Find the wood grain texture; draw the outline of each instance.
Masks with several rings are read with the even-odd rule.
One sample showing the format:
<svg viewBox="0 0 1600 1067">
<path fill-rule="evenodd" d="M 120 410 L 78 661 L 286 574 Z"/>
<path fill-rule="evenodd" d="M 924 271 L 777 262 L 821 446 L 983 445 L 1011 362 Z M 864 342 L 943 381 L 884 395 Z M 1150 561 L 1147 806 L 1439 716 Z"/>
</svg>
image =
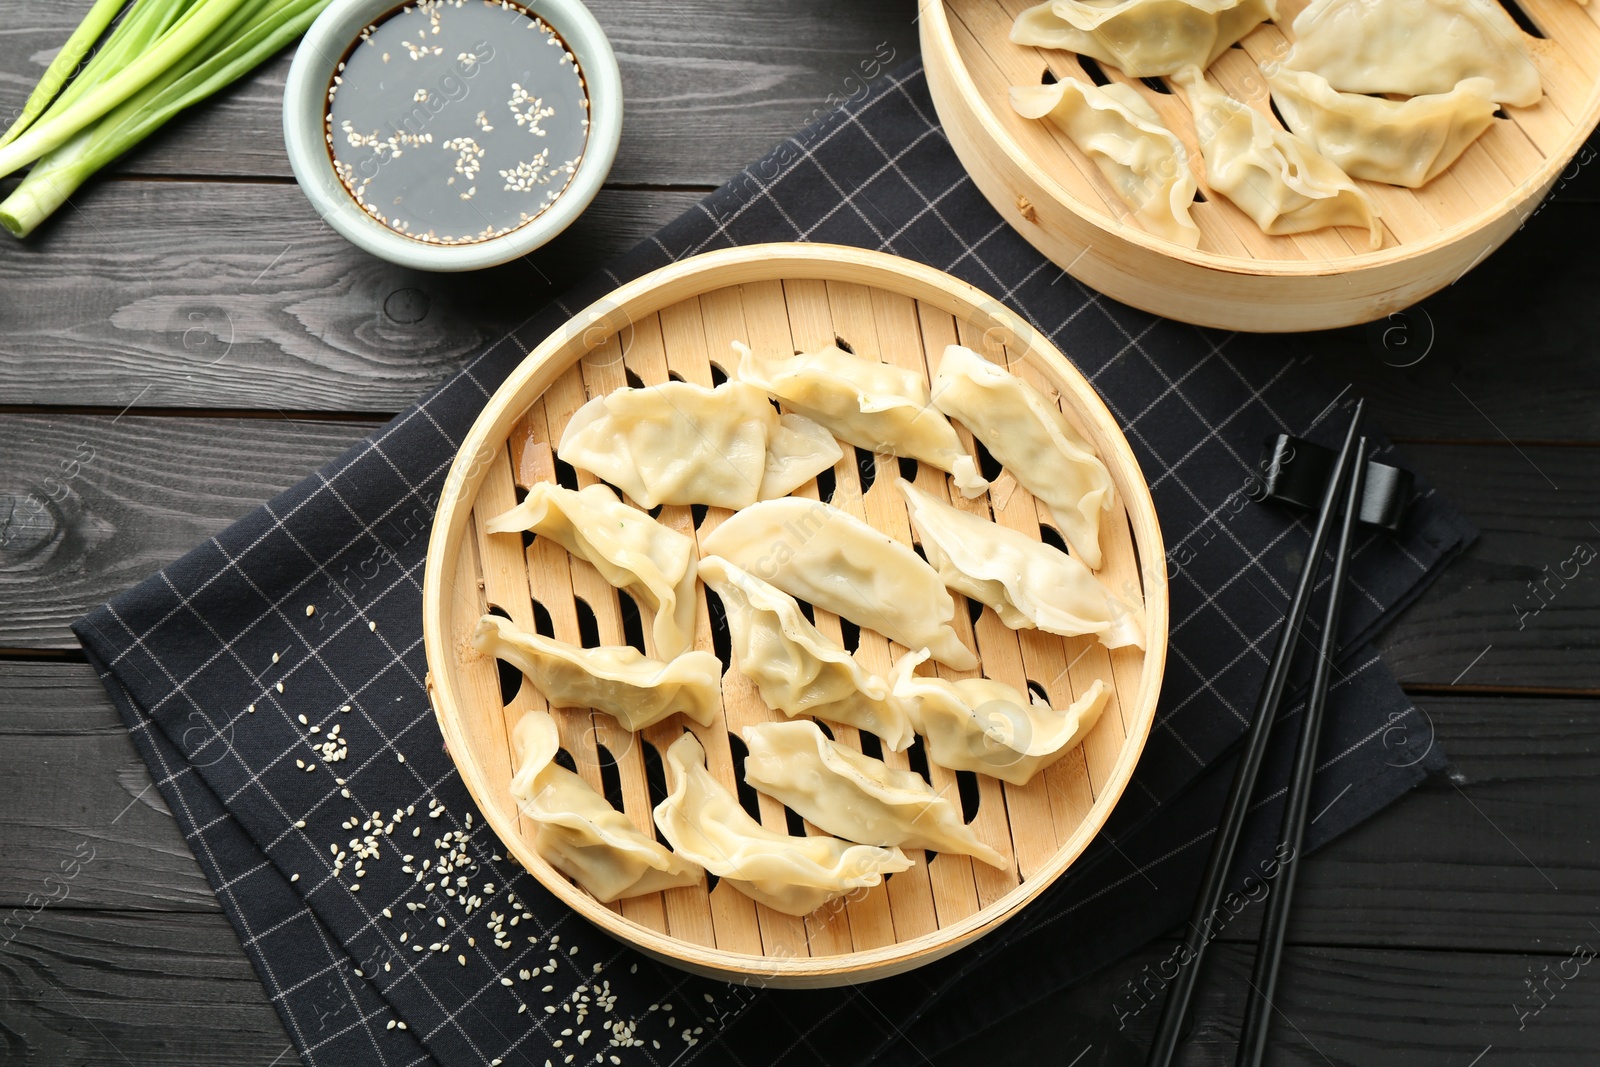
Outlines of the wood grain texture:
<svg viewBox="0 0 1600 1067">
<path fill-rule="evenodd" d="M 0 908 L 23 907 L 30 893 L 54 899 L 53 908 L 217 912 L 220 906 L 93 670 L 82 664 L 0 663 L 0 745 L 5 753 L 0 765 L 0 836 L 8 861 L 0 867 Z M 61 897 L 61 863 L 75 857 L 81 861 Z"/>
<path fill-rule="evenodd" d="M 144 409 L 193 407 L 392 412 L 402 409 L 609 257 L 624 251 L 696 202 L 702 194 L 670 191 L 604 191 L 573 227 L 525 260 L 470 274 L 438 274 L 404 269 L 360 252 L 320 221 L 296 185 L 180 182 L 110 182 L 92 187 L 75 201 L 84 214 L 68 212 L 27 242 L 0 244 L 0 404 L 96 405 L 115 411 L 133 403 Z"/>
<path fill-rule="evenodd" d="M 0 561 L 0 647 L 75 647 L 66 624 L 118 591 L 134 584 L 366 436 L 375 426 L 361 422 L 292 422 L 286 419 L 198 420 L 127 417 L 0 415 L 0 453 L 8 458 L 0 478 Z"/>
<path fill-rule="evenodd" d="M 891 67 L 916 55 L 914 4 L 907 0 L 858 6 L 846 0 L 783 0 L 754 7 L 737 0 L 599 0 L 588 5 L 611 41 L 621 69 L 626 113 L 622 142 L 609 180 L 619 183 L 714 186 L 827 109 L 830 93 L 842 98 L 860 90 L 858 63 L 888 45 Z M 285 52 L 233 87 L 173 122 L 119 164 L 121 174 L 290 177 L 281 131 L 281 98 L 292 53 Z M 7 126 L 52 56 L 89 8 L 89 0 L 8 0 L 8 29 L 0 38 L 0 123 Z"/>
<path fill-rule="evenodd" d="M 1600 454 L 1592 447 L 1518 447 L 1503 443 L 1482 446 L 1418 445 L 1406 448 L 1406 457 L 1481 528 L 1482 536 L 1378 642 L 1380 651 L 1402 683 L 1483 686 L 1564 687 L 1600 692 L 1600 671 L 1595 667 L 1600 644 L 1600 513 Z"/>
<path fill-rule="evenodd" d="M 191 1067 L 196 1064 L 248 1067 L 300 1062 L 225 916 L 219 914 L 145 914 L 45 909 L 0 955 L 0 1048 L 7 1063 L 27 1067 L 68 1064 L 155 1067 Z"/>
<path fill-rule="evenodd" d="M 1513 1004 L 1534 1004 L 1523 980 L 1542 980 L 1545 966 L 1557 966 L 1581 940 L 1600 947 L 1600 937 L 1586 929 L 1542 955 L 1406 951 L 1381 948 L 1289 947 L 1284 953 L 1266 1062 L 1277 1067 L 1467 1067 L 1486 1052 L 1478 1067 L 1495 1063 L 1537 1064 L 1541 1067 L 1585 1067 L 1593 1062 L 1594 1020 L 1600 1012 L 1600 978 L 1592 961 L 1521 1029 Z M 932 1059 L 938 1067 L 1022 1067 L 1045 1062 L 1076 1067 L 1135 1067 L 1143 1063 L 1159 1009 L 1159 998 L 1141 1011 L 1131 1011 L 1138 1001 L 1124 990 L 1173 950 L 1174 944 L 1158 942 L 1060 995 L 1048 999 Z M 1232 1064 L 1254 950 L 1254 944 L 1222 943 L 1207 954 L 1206 973 L 1194 1001 L 1195 1031 L 1174 1062 L 1177 1067 Z"/>
</svg>

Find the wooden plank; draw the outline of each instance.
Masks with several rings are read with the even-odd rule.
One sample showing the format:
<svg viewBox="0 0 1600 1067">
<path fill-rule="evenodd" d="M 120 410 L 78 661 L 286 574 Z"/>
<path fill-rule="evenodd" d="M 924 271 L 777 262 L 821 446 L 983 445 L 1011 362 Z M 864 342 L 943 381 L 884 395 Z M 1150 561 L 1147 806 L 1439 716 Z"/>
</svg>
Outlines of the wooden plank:
<svg viewBox="0 0 1600 1067">
<path fill-rule="evenodd" d="M 193 407 L 394 412 L 406 406 L 605 260 L 627 249 L 698 201 L 701 193 L 674 191 L 605 191 L 567 232 L 528 257 L 503 267 L 461 275 L 405 270 L 360 252 L 322 223 L 295 185 L 115 182 L 92 186 L 73 200 L 84 215 L 52 224 L 29 241 L 0 246 L 0 378 L 2 403 L 151 408 Z M 115 227 L 79 222 L 113 218 Z"/>
<path fill-rule="evenodd" d="M 159 1067 L 187 1067 L 198 1062 L 226 1067 L 261 1067 L 278 1055 L 280 1063 L 299 1063 L 293 1047 L 226 918 L 219 914 L 155 914 L 47 909 L 0 953 L 0 1026 L 8 1063 Z M 341 1019 L 354 1019 L 354 1009 L 346 1000 L 330 1001 L 327 1033 L 335 1032 Z"/>
<path fill-rule="evenodd" d="M 917 54 L 914 6 L 907 1 L 861 8 L 784 0 L 754 10 L 736 0 L 599 0 L 589 5 L 619 57 L 627 115 L 621 148 L 610 177 L 615 182 L 713 186 L 834 105 L 829 102 L 860 96 L 864 72 L 875 77 Z M 290 176 L 281 133 L 281 99 L 292 52 L 284 52 L 237 85 L 169 125 L 117 167 L 123 173 L 167 175 Z M 0 37 L 0 113 L 7 125 L 61 44 L 87 11 L 91 0 L 9 0 L 7 33 Z"/>
<path fill-rule="evenodd" d="M 1406 448 L 1406 459 L 1433 481 L 1440 493 L 1457 502 L 1482 531 L 1482 537 L 1379 639 L 1378 648 L 1403 684 L 1457 683 L 1469 687 L 1495 686 L 1572 687 L 1600 693 L 1600 675 L 1595 671 L 1596 645 L 1600 638 L 1600 536 L 1594 504 L 1600 491 L 1600 463 L 1593 448 L 1518 448 L 1502 442 L 1482 447 L 1418 445 Z"/>
<path fill-rule="evenodd" d="M 1597 937 L 1586 927 L 1538 955 L 1360 949 L 1289 948 L 1284 955 L 1265 1063 L 1303 1065 L 1360 1064 L 1364 1067 L 1411 1067 L 1423 1064 L 1455 1064 L 1536 1063 L 1543 1067 L 1578 1067 L 1592 1063 L 1600 1006 L 1600 986 L 1585 965 L 1569 964 L 1566 972 L 1582 975 L 1559 987 L 1552 979 L 1548 1006 L 1521 1025 L 1513 1004 L 1535 1004 L 1523 980 L 1540 981 L 1583 942 L 1594 947 Z M 930 1059 L 938 1067 L 1019 1067 L 1041 1063 L 1065 1063 L 1089 1049 L 1084 1064 L 1134 1064 L 1143 1062 L 1159 1010 L 1159 988 L 1152 982 L 1143 1002 L 1130 990 L 1175 950 L 1175 943 L 1159 941 L 1070 989 L 1048 997 Z M 1255 946 L 1224 943 L 1207 955 L 1206 974 L 1194 1002 L 1195 1028 L 1176 1062 L 1187 1065 L 1232 1063 Z"/>
<path fill-rule="evenodd" d="M 76 647 L 67 623 L 145 577 L 373 432 L 372 423 L 290 421 L 286 419 L 222 420 L 0 415 L 0 455 L 7 456 L 0 482 L 0 513 L 6 516 L 0 552 L 0 647 Z M 431 515 L 420 515 L 421 527 L 431 524 Z"/>
<path fill-rule="evenodd" d="M 216 912 L 220 906 L 92 669 L 80 663 L 0 663 L 0 835 L 7 861 L 0 865 L 0 907 L 20 907 L 30 894 L 49 894 L 45 877 L 61 874 L 59 864 L 70 857 L 85 858 L 58 907 Z M 73 788 L 61 789 L 62 768 L 71 768 Z"/>
</svg>

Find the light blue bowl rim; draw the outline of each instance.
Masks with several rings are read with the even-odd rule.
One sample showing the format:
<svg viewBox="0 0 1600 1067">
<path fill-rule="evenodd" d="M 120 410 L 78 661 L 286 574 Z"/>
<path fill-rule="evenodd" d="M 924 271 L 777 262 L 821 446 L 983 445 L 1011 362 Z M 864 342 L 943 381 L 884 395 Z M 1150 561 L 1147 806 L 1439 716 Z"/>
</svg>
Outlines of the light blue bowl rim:
<svg viewBox="0 0 1600 1067">
<path fill-rule="evenodd" d="M 338 63 L 365 26 L 401 5 L 400 0 L 333 0 L 306 32 L 292 62 L 284 91 L 283 120 L 286 151 L 297 181 L 319 215 L 347 240 L 376 256 L 407 267 L 433 271 L 469 271 L 497 265 L 519 258 L 548 242 L 570 225 L 595 197 L 611 167 L 620 141 L 623 108 L 620 76 L 613 51 L 597 21 L 579 0 L 522 0 L 523 5 L 558 30 L 577 59 L 588 89 L 590 126 L 584 155 L 568 186 L 551 207 L 533 221 L 506 235 L 470 245 L 442 246 L 425 244 L 395 233 L 359 208 L 334 173 L 324 139 L 325 92 Z"/>
</svg>

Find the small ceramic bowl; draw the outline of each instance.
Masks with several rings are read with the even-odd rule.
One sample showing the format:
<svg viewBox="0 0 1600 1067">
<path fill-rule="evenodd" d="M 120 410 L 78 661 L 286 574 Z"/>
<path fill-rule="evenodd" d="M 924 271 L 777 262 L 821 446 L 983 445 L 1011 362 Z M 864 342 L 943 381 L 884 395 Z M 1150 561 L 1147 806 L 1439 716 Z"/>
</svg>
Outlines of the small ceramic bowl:
<svg viewBox="0 0 1600 1067">
<path fill-rule="evenodd" d="M 524 0 L 523 6 L 550 24 L 567 43 L 584 75 L 589 99 L 589 129 L 583 157 L 564 192 L 536 219 L 502 236 L 470 244 L 438 245 L 421 242 L 395 232 L 360 209 L 335 173 L 324 137 L 327 90 L 337 65 L 364 28 L 401 5 L 401 0 L 333 0 L 305 34 L 292 62 L 285 89 L 283 111 L 285 142 L 291 166 L 300 186 L 318 212 L 341 236 L 374 255 L 403 266 L 432 271 L 469 271 L 509 262 L 543 245 L 569 226 L 594 198 L 614 161 L 622 126 L 622 95 L 619 71 L 610 44 L 592 14 L 577 0 Z"/>
</svg>

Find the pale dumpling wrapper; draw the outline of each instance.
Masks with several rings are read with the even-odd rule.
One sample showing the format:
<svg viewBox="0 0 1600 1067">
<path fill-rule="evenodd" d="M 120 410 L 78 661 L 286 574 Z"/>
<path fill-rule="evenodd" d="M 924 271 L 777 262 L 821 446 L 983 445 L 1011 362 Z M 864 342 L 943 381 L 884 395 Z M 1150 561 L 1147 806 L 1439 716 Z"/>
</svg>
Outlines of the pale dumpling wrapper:
<svg viewBox="0 0 1600 1067">
<path fill-rule="evenodd" d="M 547 481 L 532 485 L 522 503 L 484 524 L 490 534 L 528 531 L 551 539 L 572 554 L 593 564 L 608 584 L 638 594 L 655 614 L 652 629 L 656 653 L 668 658 L 690 649 L 694 641 L 696 556 L 692 539 L 660 524 L 644 511 L 625 505 L 608 486 L 597 484 L 573 491 Z"/>
<path fill-rule="evenodd" d="M 1035 628 L 1065 636 L 1095 635 L 1106 648 L 1144 647 L 1144 613 L 1136 597 L 1118 598 L 1081 562 L 1054 547 L 939 500 L 902 479 L 898 484 L 926 556 L 949 588 L 991 607 L 1011 629 Z"/>
<path fill-rule="evenodd" d="M 765 703 L 789 716 L 807 714 L 857 727 L 878 736 L 890 751 L 901 751 L 913 744 L 914 734 L 905 712 L 892 700 L 886 680 L 866 671 L 844 648 L 807 621 L 794 597 L 716 555 L 700 559 L 699 576 L 724 604 L 737 669 L 754 681 Z"/>
<path fill-rule="evenodd" d="M 883 875 L 908 869 L 912 862 L 897 849 L 852 843 L 828 836 L 793 836 L 765 828 L 745 811 L 735 796 L 711 775 L 705 764 L 705 751 L 693 734 L 686 733 L 668 748 L 665 759 L 669 793 L 654 811 L 656 824 L 678 854 L 694 861 L 752 899 L 787 915 L 805 916 L 846 891 L 880 885 Z"/>
<path fill-rule="evenodd" d="M 1109 471 L 1090 445 L 1071 424 L 1058 407 L 1027 382 L 962 345 L 948 345 L 943 354 L 932 387 L 934 405 L 963 424 L 1017 482 L 1048 506 L 1072 552 L 1091 569 L 1098 569 L 1103 561 L 1098 539 L 1100 516 L 1115 507 L 1115 490 Z"/>
<path fill-rule="evenodd" d="M 730 517 L 700 542 L 703 552 L 723 558 L 785 592 L 881 634 L 909 648 L 929 648 L 935 658 L 961 671 L 977 667 L 977 658 L 951 627 L 956 605 L 937 574 L 916 552 L 837 508 L 815 500 L 791 497 L 754 504 Z"/>
<path fill-rule="evenodd" d="M 582 778 L 554 762 L 560 744 L 556 726 L 549 713 L 535 710 L 525 714 L 514 729 L 513 744 L 516 770 L 509 789 L 523 815 L 535 824 L 534 847 L 541 857 L 603 903 L 700 883 L 704 873 L 700 866 L 668 850 L 638 828 Z"/>
<path fill-rule="evenodd" d="M 839 460 L 843 454 L 836 441 L 819 426 L 795 415 L 783 421 L 759 388 L 731 380 L 711 389 L 691 382 L 670 381 L 659 385 L 618 389 L 587 401 L 568 421 L 556 454 L 570 465 L 590 472 L 616 487 L 641 506 L 704 504 L 736 510 L 758 500 L 784 496 Z"/>
<path fill-rule="evenodd" d="M 1024 11 L 1014 22 L 1010 39 L 1017 44 L 1073 51 L 1112 65 L 1132 77 L 1168 76 L 1189 65 L 1207 66 L 1263 21 L 1276 17 L 1275 0 L 1048 0 Z"/>
<path fill-rule="evenodd" d="M 1447 93 L 1465 79 L 1482 77 L 1490 82 L 1485 95 L 1496 102 L 1519 106 L 1535 105 L 1542 95 L 1541 78 L 1529 54 L 1524 33 L 1496 0 L 1314 0 L 1293 21 L 1294 46 L 1284 66 L 1321 75 L 1335 90 L 1360 94 L 1436 95 Z"/>
<path fill-rule="evenodd" d="M 1174 133 L 1162 124 L 1153 109 L 1132 87 L 1117 82 L 1101 87 L 1073 78 L 1065 78 L 1053 84 L 1010 88 L 1011 107 L 1022 117 L 1049 121 L 1095 164 L 1141 228 L 1154 235 L 1188 248 L 1198 247 L 1200 232 L 1189 212 L 1198 184 L 1189 166 L 1187 151 Z"/>
<path fill-rule="evenodd" d="M 1275 235 L 1302 233 L 1332 226 L 1357 226 L 1367 230 L 1370 249 L 1382 244 L 1382 229 L 1375 203 L 1337 165 L 1316 151 L 1311 142 L 1281 129 L 1265 115 L 1213 87 L 1197 68 L 1190 68 L 1173 78 L 1185 90 L 1194 118 L 1209 187 L 1224 196 L 1252 218 L 1264 233 Z"/>
<path fill-rule="evenodd" d="M 739 380 L 755 385 L 788 409 L 818 423 L 840 439 L 859 448 L 922 461 L 952 474 L 959 489 L 970 498 L 981 494 L 988 486 L 945 417 L 930 405 L 928 384 L 921 374 L 829 346 L 815 352 L 779 358 L 758 354 L 739 342 L 734 342 Z"/>
<path fill-rule="evenodd" d="M 554 708 L 589 708 L 611 714 L 626 730 L 636 731 L 680 712 L 701 725 L 710 726 L 720 706 L 721 663 L 713 653 L 692 650 L 667 661 L 648 658 L 630 646 L 603 646 L 586 648 L 520 630 L 508 620 L 492 615 L 483 615 L 474 631 L 471 643 L 480 653 L 503 660 L 519 669 Z"/>
<path fill-rule="evenodd" d="M 1485 79 L 1466 79 L 1444 94 L 1417 96 L 1402 102 L 1336 91 L 1318 74 L 1285 68 L 1268 78 L 1273 98 L 1288 127 L 1351 176 L 1411 188 L 1421 187 L 1445 170 L 1493 123 L 1496 104 L 1489 95 L 1491 84 Z"/>
<path fill-rule="evenodd" d="M 914 674 L 915 668 L 928 658 L 925 650 L 903 656 L 891 671 L 890 680 L 895 696 L 904 702 L 918 733 L 926 740 L 928 759 L 939 766 L 985 774 L 1016 785 L 1025 785 L 1038 773 L 1078 746 L 1097 722 L 1111 694 L 1103 681 L 1096 678 L 1087 692 L 1065 709 L 1056 710 L 1032 694 L 1025 694 L 1004 683 L 987 678 L 948 680 Z"/>
<path fill-rule="evenodd" d="M 744 762 L 745 780 L 756 789 L 776 799 L 827 833 L 861 843 L 968 855 L 999 869 L 1010 866 L 997 850 L 983 843 L 963 820 L 960 806 L 939 794 L 915 771 L 895 768 L 831 740 L 809 719 L 747 727 L 741 732 L 749 753 Z"/>
</svg>

